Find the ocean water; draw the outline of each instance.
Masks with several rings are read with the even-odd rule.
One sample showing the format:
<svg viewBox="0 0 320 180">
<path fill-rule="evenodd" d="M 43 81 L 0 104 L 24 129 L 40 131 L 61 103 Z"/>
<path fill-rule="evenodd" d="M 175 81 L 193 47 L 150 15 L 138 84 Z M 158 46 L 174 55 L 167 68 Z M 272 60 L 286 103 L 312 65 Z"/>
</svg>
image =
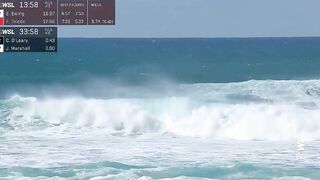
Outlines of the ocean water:
<svg viewBox="0 0 320 180">
<path fill-rule="evenodd" d="M 90 179 L 95 180 L 108 179 L 138 179 L 142 180 L 157 179 L 202 179 L 258 179 L 291 180 L 320 179 L 320 38 L 267 38 L 231 39 L 60 39 L 58 54 L 32 53 L 8 53 L 0 55 L 0 179 L 75 179 Z"/>
</svg>

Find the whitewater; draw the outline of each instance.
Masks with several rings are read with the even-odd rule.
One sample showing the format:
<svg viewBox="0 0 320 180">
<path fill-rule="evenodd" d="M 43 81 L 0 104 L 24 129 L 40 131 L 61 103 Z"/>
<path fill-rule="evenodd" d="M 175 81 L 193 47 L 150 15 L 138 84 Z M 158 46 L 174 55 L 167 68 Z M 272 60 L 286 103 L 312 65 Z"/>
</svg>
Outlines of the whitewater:
<svg viewBox="0 0 320 180">
<path fill-rule="evenodd" d="M 61 97 L 50 96 L 38 97 L 28 97 L 16 94 L 0 101 L 0 179 L 320 179 L 320 157 L 316 155 L 320 149 L 320 80 L 252 80 L 247 82 L 225 83 L 171 84 L 167 89 L 173 89 L 169 93 L 160 89 L 150 94 L 146 89 L 128 95 L 102 98 L 77 95 Z"/>
</svg>

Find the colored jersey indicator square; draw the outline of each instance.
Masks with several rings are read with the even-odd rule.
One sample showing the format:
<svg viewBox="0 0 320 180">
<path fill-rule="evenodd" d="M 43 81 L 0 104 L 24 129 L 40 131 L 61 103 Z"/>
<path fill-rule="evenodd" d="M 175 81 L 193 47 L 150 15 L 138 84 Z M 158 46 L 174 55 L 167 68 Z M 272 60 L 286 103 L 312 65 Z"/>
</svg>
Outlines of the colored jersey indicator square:
<svg viewBox="0 0 320 180">
<path fill-rule="evenodd" d="M 0 9 L 0 25 L 4 25 L 4 10 L 2 9 Z"/>
<path fill-rule="evenodd" d="M 4 44 L 3 46 L 4 42 L 4 37 L 0 37 L 0 53 L 4 52 Z"/>
</svg>

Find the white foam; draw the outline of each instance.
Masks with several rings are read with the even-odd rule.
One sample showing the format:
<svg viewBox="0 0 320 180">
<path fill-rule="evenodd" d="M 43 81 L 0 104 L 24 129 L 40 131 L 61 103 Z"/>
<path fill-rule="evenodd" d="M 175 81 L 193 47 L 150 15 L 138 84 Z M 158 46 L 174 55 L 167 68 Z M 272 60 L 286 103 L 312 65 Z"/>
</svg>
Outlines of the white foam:
<svg viewBox="0 0 320 180">
<path fill-rule="evenodd" d="M 8 124 L 20 131 L 35 131 L 33 130 L 50 128 L 54 131 L 64 131 L 83 130 L 98 131 L 102 133 L 111 133 L 138 134 L 150 132 L 167 133 L 183 136 L 224 139 L 249 140 L 294 140 L 305 141 L 320 140 L 319 94 L 320 81 L 269 81 L 251 81 L 239 83 L 182 85 L 177 96 L 129 99 L 98 99 L 77 97 L 67 98 L 24 98 L 16 96 L 6 101 L 9 105 L 15 104 L 10 113 Z"/>
<path fill-rule="evenodd" d="M 122 132 L 128 134 L 151 132 L 171 133 L 176 135 L 196 137 L 211 137 L 219 139 L 253 140 L 253 139 L 268 140 L 296 140 L 302 133 L 304 140 L 320 140 L 320 110 L 308 110 L 295 105 L 285 104 L 226 104 L 216 103 L 199 105 L 189 98 L 177 98 L 173 97 L 162 99 L 115 99 L 107 100 L 76 98 L 54 99 L 45 99 L 41 100 L 35 98 L 25 99 L 25 105 L 22 107 L 16 107 L 13 111 L 13 116 L 10 123 L 16 126 L 23 124 L 23 127 L 33 126 L 40 120 L 52 125 L 71 130 L 75 129 L 88 128 L 102 131 L 106 133 Z"/>
</svg>

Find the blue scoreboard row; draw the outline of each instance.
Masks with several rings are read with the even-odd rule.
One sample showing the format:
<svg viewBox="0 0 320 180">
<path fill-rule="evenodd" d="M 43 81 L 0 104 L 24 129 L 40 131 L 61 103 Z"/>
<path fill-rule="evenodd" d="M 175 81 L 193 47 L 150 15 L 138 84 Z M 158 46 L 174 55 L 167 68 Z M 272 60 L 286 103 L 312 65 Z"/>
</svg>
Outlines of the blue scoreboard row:
<svg viewBox="0 0 320 180">
<path fill-rule="evenodd" d="M 7 52 L 57 52 L 57 40 L 58 42 L 57 33 L 57 27 L 0 27 L 0 53 Z"/>
</svg>

